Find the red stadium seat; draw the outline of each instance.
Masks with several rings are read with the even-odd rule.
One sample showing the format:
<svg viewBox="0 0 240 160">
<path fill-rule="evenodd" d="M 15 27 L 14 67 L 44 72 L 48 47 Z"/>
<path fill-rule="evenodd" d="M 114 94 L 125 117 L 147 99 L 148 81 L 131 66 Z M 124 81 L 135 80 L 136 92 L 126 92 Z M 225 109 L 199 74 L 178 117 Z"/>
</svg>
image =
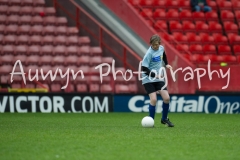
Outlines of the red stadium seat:
<svg viewBox="0 0 240 160">
<path fill-rule="evenodd" d="M 102 56 L 102 51 L 101 47 L 95 46 L 97 47 L 92 47 L 90 48 L 90 52 L 91 56 Z"/>
<path fill-rule="evenodd" d="M 224 29 L 226 34 L 231 33 L 236 33 L 237 34 L 239 32 L 238 27 L 235 23 L 231 22 L 225 22 L 223 23 Z"/>
<path fill-rule="evenodd" d="M 59 26 L 66 26 L 68 21 L 67 22 L 67 18 L 65 17 L 57 17 L 56 20 L 56 25 Z"/>
<path fill-rule="evenodd" d="M 55 40 L 54 37 L 55 36 L 47 35 L 43 37 L 42 38 L 42 45 L 54 45 Z"/>
<path fill-rule="evenodd" d="M 166 16 L 167 20 L 179 20 L 179 15 L 178 10 L 173 9 L 169 9 L 167 13 L 166 12 Z"/>
<path fill-rule="evenodd" d="M 78 55 L 79 51 L 78 52 L 78 47 L 76 46 L 68 46 L 66 49 L 66 55 Z"/>
<path fill-rule="evenodd" d="M 35 7 L 37 6 L 33 7 L 32 14 L 34 16 L 39 16 L 40 13 L 44 13 L 44 7 Z"/>
<path fill-rule="evenodd" d="M 236 44 L 240 45 L 240 36 L 236 34 L 230 33 L 226 36 L 228 36 L 228 38 L 230 45 L 235 45 Z"/>
<path fill-rule="evenodd" d="M 55 35 L 56 27 L 54 26 L 47 26 L 43 27 L 43 29 L 42 34 L 45 35 Z"/>
<path fill-rule="evenodd" d="M 67 56 L 65 61 L 65 65 L 77 65 L 78 61 L 78 57 L 74 55 L 69 55 L 71 56 Z"/>
<path fill-rule="evenodd" d="M 167 9 L 179 9 L 179 7 L 178 2 L 180 1 L 172 1 L 166 0 L 165 7 L 166 5 Z"/>
<path fill-rule="evenodd" d="M 234 45 L 233 47 L 233 51 L 235 55 L 240 55 L 240 46 L 238 45 Z"/>
<path fill-rule="evenodd" d="M 152 9 L 145 8 L 141 10 L 143 11 L 139 12 L 141 13 L 139 14 L 145 18 L 149 18 L 153 16 L 153 14 Z"/>
<path fill-rule="evenodd" d="M 48 17 L 44 17 L 43 20 L 43 24 L 44 26 L 53 25 L 53 26 L 57 25 L 57 21 L 56 23 L 57 19 L 57 17 L 53 16 L 46 16 Z"/>
<path fill-rule="evenodd" d="M 102 63 L 102 60 L 100 56 L 94 56 L 96 57 L 92 57 L 90 61 L 90 65 L 92 66 L 96 66 Z"/>
<path fill-rule="evenodd" d="M 169 33 L 160 32 L 159 35 L 169 43 L 171 44 L 174 43 L 174 39 L 173 35 L 167 34 Z"/>
<path fill-rule="evenodd" d="M 79 45 L 82 46 L 89 45 L 90 43 L 90 38 L 87 36 L 81 36 L 83 37 L 79 37 Z"/>
<path fill-rule="evenodd" d="M 52 65 L 59 65 L 64 64 L 65 60 L 65 57 L 62 55 L 58 55 L 52 58 Z"/>
<path fill-rule="evenodd" d="M 54 44 L 55 46 L 60 45 L 67 45 L 67 41 L 68 43 L 67 38 L 67 37 L 60 35 L 55 37 L 54 38 Z"/>
<path fill-rule="evenodd" d="M 113 60 L 113 58 L 111 57 L 102 57 L 102 63 L 107 63 L 111 65 Z"/>
<path fill-rule="evenodd" d="M 235 20 L 233 12 L 227 10 L 223 10 L 222 12 L 221 10 L 220 17 L 222 21 L 229 21 L 234 22 Z"/>
<path fill-rule="evenodd" d="M 217 12 L 213 11 L 209 12 L 207 12 L 205 13 L 205 17 L 206 21 L 214 21 L 219 22 L 218 16 Z"/>
<path fill-rule="evenodd" d="M 0 23 L 0 34 L 3 35 L 5 31 L 5 25 L 1 25 Z M 1 42 L 0 41 L 0 43 L 1 43 Z"/>
<path fill-rule="evenodd" d="M 155 0 L 140 0 L 139 4 L 140 6 L 145 8 L 145 7 L 149 8 L 153 7 L 153 1 Z"/>
<path fill-rule="evenodd" d="M 217 54 L 216 47 L 214 46 L 216 45 L 208 44 L 203 46 L 203 50 L 204 54 Z"/>
<path fill-rule="evenodd" d="M 8 7 L 7 5 L 0 5 L 0 14 L 3 15 L 7 15 Z"/>
<path fill-rule="evenodd" d="M 129 89 L 128 85 L 118 84 L 116 85 L 115 86 L 115 93 L 129 93 Z"/>
<path fill-rule="evenodd" d="M 19 20 L 19 16 L 17 15 L 11 15 L 7 17 L 7 23 L 8 25 L 13 24 L 19 25 L 18 24 Z"/>
<path fill-rule="evenodd" d="M 16 36 L 14 35 L 7 35 L 3 37 L 3 44 L 6 45 L 14 45 L 16 42 Z"/>
<path fill-rule="evenodd" d="M 182 9 L 190 10 L 191 9 L 190 5 L 190 1 L 186 0 L 178 0 L 178 6 Z"/>
<path fill-rule="evenodd" d="M 134 6 L 138 6 L 139 5 L 141 0 L 128 0 L 129 3 Z"/>
<path fill-rule="evenodd" d="M 2 24 L 6 24 L 7 20 L 7 16 L 5 15 L 0 15 L 0 23 Z"/>
<path fill-rule="evenodd" d="M 182 24 L 182 28 L 184 33 L 191 32 L 195 33 L 196 31 L 195 24 L 190 21 L 183 21 Z"/>
<path fill-rule="evenodd" d="M 166 20 L 166 13 L 164 9 L 156 9 L 154 12 L 152 17 L 156 20 Z"/>
<path fill-rule="evenodd" d="M 37 55 L 31 55 L 27 57 L 26 61 L 26 65 L 38 65 L 40 57 Z"/>
<path fill-rule="evenodd" d="M 44 12 L 46 15 L 44 16 L 55 16 L 56 15 L 56 11 L 54 7 L 46 7 L 44 8 Z"/>
<path fill-rule="evenodd" d="M 78 28 L 76 27 L 67 27 L 67 35 L 70 36 L 77 36 L 79 32 Z"/>
<path fill-rule="evenodd" d="M 177 21 L 170 21 L 169 24 L 170 31 L 171 33 L 178 32 L 182 32 L 182 24 Z"/>
<path fill-rule="evenodd" d="M 189 46 L 189 52 L 193 53 L 194 54 L 202 54 L 203 53 L 203 49 L 201 45 L 197 44 L 193 44 Z"/>
<path fill-rule="evenodd" d="M 188 44 L 188 41 L 187 36 L 181 33 L 173 33 L 173 36 L 176 41 L 181 44 Z"/>
<path fill-rule="evenodd" d="M 16 55 L 20 54 L 23 55 L 27 53 L 28 52 L 28 48 L 27 45 L 19 45 L 15 47 L 15 51 L 14 54 Z"/>
<path fill-rule="evenodd" d="M 17 32 L 19 33 L 17 34 L 24 35 L 29 35 L 29 31 L 31 34 L 30 29 L 31 31 L 31 26 L 29 25 L 21 25 L 20 27 L 19 25 Z"/>
<path fill-rule="evenodd" d="M 109 84 L 102 84 L 100 87 L 100 92 L 103 93 L 112 93 L 113 91 L 113 89 L 111 85 Z"/>
<path fill-rule="evenodd" d="M 9 25 L 5 27 L 5 31 L 4 34 L 11 34 L 16 35 L 18 32 L 18 25 Z"/>
<path fill-rule="evenodd" d="M 193 21 L 197 22 L 195 21 L 200 21 L 205 22 L 206 18 L 205 20 L 205 16 L 203 12 L 194 12 L 193 11 L 192 16 Z"/>
<path fill-rule="evenodd" d="M 91 93 L 95 92 L 99 92 L 100 91 L 100 87 L 99 84 L 89 84 L 89 92 Z"/>
<path fill-rule="evenodd" d="M 217 45 L 222 45 L 220 44 L 227 45 L 228 45 L 228 41 L 227 37 L 221 34 L 217 33 L 215 33 L 214 35 L 213 33 L 214 43 Z"/>
<path fill-rule="evenodd" d="M 240 22 L 240 9 L 235 11 L 235 15 L 237 22 Z"/>
<path fill-rule="evenodd" d="M 78 60 L 78 65 L 82 66 L 85 65 L 89 65 L 90 64 L 90 60 L 89 56 L 83 55 L 85 56 L 81 56 Z"/>
<path fill-rule="evenodd" d="M 159 8 L 164 9 L 166 9 L 165 4 L 166 6 L 166 0 L 160 0 L 162 1 L 158 0 L 154 0 L 153 2 L 153 6 L 157 9 Z"/>
<path fill-rule="evenodd" d="M 41 35 L 42 34 L 43 26 L 41 25 L 35 25 L 31 27 L 30 31 L 29 31 L 31 35 Z"/>
<path fill-rule="evenodd" d="M 217 3 L 215 1 L 209 0 L 208 2 L 207 0 L 208 6 L 209 6 L 213 9 L 211 10 L 215 10 L 214 11 L 218 9 Z"/>
<path fill-rule="evenodd" d="M 191 57 L 191 60 L 194 62 L 192 63 L 200 64 L 198 63 L 205 64 L 207 63 L 209 58 L 208 55 L 197 54 L 193 54 Z"/>
<path fill-rule="evenodd" d="M 84 93 L 88 92 L 88 89 L 86 84 L 77 84 L 76 88 L 77 92 L 84 92 Z"/>
<path fill-rule="evenodd" d="M 12 65 L 13 61 L 13 57 L 14 59 L 13 55 L 8 55 L 4 54 L 6 55 L 1 56 L 0 63 L 1 65 L 5 65 L 9 64 Z"/>
<path fill-rule="evenodd" d="M 64 46 L 56 46 L 53 50 L 53 54 L 56 55 L 65 55 L 66 49 L 66 47 Z"/>
<path fill-rule="evenodd" d="M 188 20 L 188 21 L 192 21 L 193 19 L 192 20 L 192 15 L 191 11 L 187 10 L 183 10 L 183 11 L 179 13 L 179 17 L 181 21 Z M 186 1 L 184 0 L 184 2 L 188 2 Z"/>
<path fill-rule="evenodd" d="M 233 10 L 240 10 L 240 1 L 236 0 L 232 0 L 232 4 Z"/>
<path fill-rule="evenodd" d="M 52 63 L 52 59 L 53 57 L 49 55 L 43 55 L 45 56 L 41 56 L 39 59 L 39 65 L 51 65 Z"/>
<path fill-rule="evenodd" d="M 31 25 L 32 21 L 32 16 L 24 15 L 20 17 L 19 20 L 19 24 L 22 25 Z"/>
<path fill-rule="evenodd" d="M 163 31 L 163 30 L 167 31 L 168 30 L 167 23 L 165 21 L 161 20 L 157 20 L 155 24 L 154 25 L 154 29 L 157 31 Z"/>
<path fill-rule="evenodd" d="M 32 16 L 32 20 L 31 24 L 34 25 L 43 25 L 44 23 L 44 19 L 42 17 L 38 16 L 34 16 L 33 18 Z"/>
<path fill-rule="evenodd" d="M 34 0 L 33 3 L 34 1 L 34 6 L 39 6 L 44 7 L 45 5 L 45 0 Z"/>
<path fill-rule="evenodd" d="M 41 49 L 40 55 L 51 55 L 53 52 L 53 46 L 51 45 L 44 45 L 46 46 L 42 46 Z"/>
<path fill-rule="evenodd" d="M 14 54 L 14 45 L 4 45 L 2 48 L 2 53 L 3 55 L 7 54 L 12 55 Z"/>
<path fill-rule="evenodd" d="M 232 10 L 232 5 L 231 1 L 219 0 L 217 2 L 217 3 L 219 10 Z"/>
<path fill-rule="evenodd" d="M 210 59 L 212 64 L 221 64 L 219 63 L 223 62 L 223 57 L 219 55 L 215 55 L 211 54 L 213 55 L 209 55 L 209 59 Z"/>
<path fill-rule="evenodd" d="M 176 49 L 181 53 L 185 53 L 189 50 L 189 46 L 186 44 L 178 44 L 177 46 L 176 44 Z"/>
<path fill-rule="evenodd" d="M 79 40 L 77 36 L 68 36 L 67 39 L 67 45 L 73 45 L 77 46 L 79 44 Z"/>
<path fill-rule="evenodd" d="M 56 30 L 55 34 L 58 35 L 67 35 L 68 29 L 66 26 L 59 26 L 55 28 L 57 29 Z"/>
<path fill-rule="evenodd" d="M 20 8 L 20 12 L 19 10 L 21 16 L 24 15 L 33 15 L 33 7 L 29 6 L 24 6 Z"/>
<path fill-rule="evenodd" d="M 13 68 L 13 66 L 11 65 L 1 65 L 0 68 L 0 74 L 3 75 L 9 75 L 9 72 L 10 74 Z"/>
<path fill-rule="evenodd" d="M 71 82 L 70 82 L 67 87 L 68 88 L 64 89 L 64 92 L 69 93 L 74 92 L 75 91 L 75 87 L 72 83 L 71 85 Z"/>
<path fill-rule="evenodd" d="M 50 89 L 51 87 L 51 92 L 61 92 L 61 85 L 59 84 L 53 83 L 49 86 L 51 86 Z"/>
<path fill-rule="evenodd" d="M 8 7 L 8 9 L 7 14 L 10 15 L 14 15 L 12 14 L 17 15 L 18 15 L 20 10 L 20 6 L 12 6 Z"/>
<path fill-rule="evenodd" d="M 222 34 L 223 33 L 222 26 L 222 25 L 216 22 L 209 22 L 209 31 L 212 33 L 221 33 Z"/>
<path fill-rule="evenodd" d="M 195 25 L 197 33 L 203 33 L 201 32 L 205 33 L 208 33 L 209 31 L 209 27 L 205 22 L 200 21 L 196 22 L 196 27 Z"/>
<path fill-rule="evenodd" d="M 203 44 L 213 44 L 214 43 L 214 39 L 213 36 L 210 35 L 206 33 L 200 33 L 199 36 L 201 37 L 202 43 Z"/>
<path fill-rule="evenodd" d="M 202 44 L 202 41 L 200 36 L 195 34 L 196 33 L 186 33 L 186 34 L 189 44 Z"/>
<path fill-rule="evenodd" d="M 79 47 L 79 49 L 80 55 L 84 55 L 89 56 L 90 54 L 90 47 L 88 46 L 83 46 Z"/>
<path fill-rule="evenodd" d="M 26 54 L 31 55 L 39 55 L 40 53 L 40 49 L 41 47 L 37 45 L 31 45 L 33 46 L 29 46 L 28 53 Z"/>
<path fill-rule="evenodd" d="M 42 37 L 38 35 L 34 35 L 30 37 L 29 42 L 30 45 L 41 45 L 42 43 Z"/>
<path fill-rule="evenodd" d="M 225 54 L 231 55 L 231 53 L 232 55 L 230 46 L 226 45 L 218 45 L 217 49 L 218 47 L 218 54 L 222 55 Z"/>
<path fill-rule="evenodd" d="M 237 60 L 236 56 L 230 55 L 222 55 L 223 59 L 223 62 L 227 62 L 229 64 L 237 64 Z"/>
</svg>

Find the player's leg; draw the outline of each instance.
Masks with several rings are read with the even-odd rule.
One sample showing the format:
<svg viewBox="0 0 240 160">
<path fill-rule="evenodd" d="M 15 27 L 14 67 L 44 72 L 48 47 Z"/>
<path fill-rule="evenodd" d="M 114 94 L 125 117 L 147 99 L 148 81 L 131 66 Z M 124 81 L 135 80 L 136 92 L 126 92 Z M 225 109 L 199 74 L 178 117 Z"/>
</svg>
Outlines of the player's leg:
<svg viewBox="0 0 240 160">
<path fill-rule="evenodd" d="M 170 97 L 167 90 L 160 90 L 159 92 L 163 100 L 162 111 L 162 117 L 161 122 L 162 124 L 166 124 L 170 127 L 174 127 L 174 126 L 170 121 L 168 117 L 169 107 Z"/>
<path fill-rule="evenodd" d="M 156 109 L 156 105 L 157 99 L 156 89 L 154 85 L 154 83 L 146 83 L 144 84 L 143 84 L 145 89 L 148 94 L 150 99 L 149 110 L 149 116 L 153 118 L 154 119 Z"/>
<path fill-rule="evenodd" d="M 156 108 L 157 96 L 156 92 L 152 92 L 154 93 L 150 93 L 149 96 L 150 100 L 149 109 L 149 116 L 153 118 L 154 120 Z"/>
</svg>

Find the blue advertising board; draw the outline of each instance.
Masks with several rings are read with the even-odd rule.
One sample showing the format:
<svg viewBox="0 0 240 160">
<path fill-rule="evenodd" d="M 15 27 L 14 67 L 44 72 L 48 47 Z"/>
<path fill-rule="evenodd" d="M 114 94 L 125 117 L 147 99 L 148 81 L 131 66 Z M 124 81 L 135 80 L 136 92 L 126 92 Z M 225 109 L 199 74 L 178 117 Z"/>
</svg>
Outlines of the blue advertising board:
<svg viewBox="0 0 240 160">
<path fill-rule="evenodd" d="M 170 98 L 170 112 L 189 112 L 210 113 L 214 113 L 219 114 L 223 113 L 232 114 L 236 114 L 240 113 L 240 95 L 235 96 L 231 95 L 228 96 L 224 95 L 171 95 Z M 115 95 L 114 98 L 114 112 L 148 112 L 148 106 L 150 101 L 148 96 L 146 95 Z M 162 110 L 162 100 L 160 96 L 158 96 L 158 99 L 156 107 L 156 112 L 161 114 Z"/>
</svg>

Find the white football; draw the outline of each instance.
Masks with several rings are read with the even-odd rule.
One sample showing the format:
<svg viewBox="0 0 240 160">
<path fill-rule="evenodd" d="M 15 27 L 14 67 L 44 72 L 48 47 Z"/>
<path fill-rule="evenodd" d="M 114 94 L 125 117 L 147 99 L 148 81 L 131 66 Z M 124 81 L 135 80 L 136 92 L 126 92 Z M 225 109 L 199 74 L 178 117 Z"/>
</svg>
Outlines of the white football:
<svg viewBox="0 0 240 160">
<path fill-rule="evenodd" d="M 145 127 L 153 127 L 154 125 L 154 121 L 152 117 L 148 116 L 147 116 L 143 118 L 141 122 L 142 126 Z"/>
</svg>

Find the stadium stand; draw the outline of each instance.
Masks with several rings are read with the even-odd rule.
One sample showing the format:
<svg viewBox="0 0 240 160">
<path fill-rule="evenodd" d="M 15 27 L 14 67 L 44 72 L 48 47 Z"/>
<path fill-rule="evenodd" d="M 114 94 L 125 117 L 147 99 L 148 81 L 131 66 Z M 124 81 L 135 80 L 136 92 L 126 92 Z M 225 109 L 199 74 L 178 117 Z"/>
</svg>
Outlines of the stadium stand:
<svg viewBox="0 0 240 160">
<path fill-rule="evenodd" d="M 115 84 L 111 74 L 104 78 L 103 85 L 100 85 L 99 73 L 97 71 L 94 67 L 102 63 L 103 62 L 111 65 L 113 58 L 112 56 L 104 56 L 102 46 L 92 45 L 90 36 L 83 36 L 78 27 L 68 25 L 69 18 L 57 15 L 56 8 L 47 6 L 46 5 L 44 0 L 26 0 L 10 1 L 0 0 L 0 52 L 1 56 L 0 65 L 1 86 L 6 85 L 11 88 L 17 89 L 26 88 L 41 88 L 39 85 L 46 87 L 51 92 L 86 92 L 115 93 L 129 93 L 130 89 L 132 93 L 136 93 L 138 89 L 135 79 L 126 84 Z M 20 77 L 16 78 L 13 83 L 11 83 L 9 74 L 12 70 L 14 65 L 17 60 L 20 60 L 26 73 L 30 70 L 32 78 L 36 74 L 41 75 L 40 72 L 42 68 L 44 74 L 51 70 L 55 73 L 60 68 L 64 74 L 68 67 L 71 74 L 71 69 L 76 72 L 82 70 L 86 77 L 79 79 L 79 75 L 75 80 L 70 77 L 70 82 L 66 89 L 61 89 L 67 82 L 58 73 L 53 83 L 49 78 L 45 79 L 40 79 L 37 84 L 29 81 L 24 85 L 20 79 Z M 7 89 L 2 89 L 0 90 L 4 91 Z"/>
<path fill-rule="evenodd" d="M 169 53 L 173 54 L 180 59 L 179 54 L 191 62 L 197 67 L 206 67 L 208 60 L 211 60 L 213 66 L 218 69 L 230 67 L 233 74 L 238 72 L 235 69 L 239 68 L 239 58 L 237 54 L 239 52 L 238 48 L 239 42 L 239 30 L 240 22 L 238 14 L 240 4 L 238 0 L 221 0 L 215 1 L 211 0 L 207 0 L 208 4 L 212 9 L 212 11 L 207 13 L 201 12 L 192 12 L 189 6 L 180 7 L 179 4 L 189 4 L 189 0 L 175 0 L 171 1 L 161 0 L 162 1 L 154 0 L 127 0 L 123 2 L 116 2 L 114 3 L 109 0 L 101 0 L 107 6 L 124 21 L 147 42 L 150 34 L 157 33 L 161 35 L 167 47 Z M 200 89 L 200 91 L 219 91 L 215 88 L 221 88 L 220 85 L 224 82 L 214 83 L 210 83 L 213 85 L 206 85 L 211 81 L 204 81 L 204 87 Z M 126 9 L 133 10 L 128 13 L 134 16 L 135 12 L 138 15 L 134 22 L 129 21 L 127 16 L 121 13 Z M 152 28 L 156 31 L 152 31 L 150 26 L 148 30 L 144 24 L 140 27 L 133 26 L 145 21 L 149 22 L 145 24 L 151 23 L 153 27 L 157 23 L 158 28 L 154 27 Z M 238 86 L 233 79 L 229 81 L 232 86 L 223 91 L 238 91 Z M 143 9 L 147 9 L 149 13 L 154 13 L 144 17 L 140 14 Z M 177 50 L 169 49 L 168 43 Z M 164 24 L 160 24 L 157 20 L 161 20 Z M 114 7 L 117 4 L 121 6 L 118 8 Z M 219 66 L 227 64 L 227 67 Z M 144 30 L 146 34 L 140 32 Z M 178 67 L 182 67 L 182 64 L 178 65 Z M 199 91 L 197 87 L 195 91 Z"/>
</svg>

